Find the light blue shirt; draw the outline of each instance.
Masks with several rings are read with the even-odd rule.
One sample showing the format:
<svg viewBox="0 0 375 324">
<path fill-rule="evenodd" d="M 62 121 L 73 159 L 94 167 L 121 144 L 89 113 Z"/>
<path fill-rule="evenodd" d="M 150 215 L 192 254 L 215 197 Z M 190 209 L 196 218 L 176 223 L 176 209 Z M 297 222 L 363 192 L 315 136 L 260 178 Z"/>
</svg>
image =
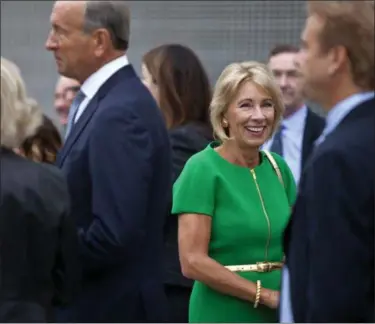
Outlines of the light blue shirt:
<svg viewBox="0 0 375 324">
<path fill-rule="evenodd" d="M 320 137 L 316 140 L 315 144 L 318 145 L 322 143 L 325 139 L 339 124 L 350 112 L 358 106 L 365 101 L 369 100 L 375 96 L 375 92 L 367 92 L 353 95 L 347 98 L 340 102 L 328 113 L 326 121 L 326 125 Z M 290 287 L 289 272 L 287 267 L 285 266 L 282 273 L 282 290 L 280 304 L 280 323 L 294 323 L 290 294 Z"/>
<path fill-rule="evenodd" d="M 369 100 L 374 97 L 374 92 L 367 92 L 355 94 L 345 99 L 337 104 L 328 114 L 326 120 L 326 125 L 320 137 L 316 140 L 315 145 L 321 144 L 328 135 L 328 134 L 332 132 L 345 117 L 348 114 L 356 107 L 365 101 Z"/>
<path fill-rule="evenodd" d="M 303 105 L 303 107 L 287 118 L 282 120 L 282 125 L 284 128 L 281 139 L 283 147 L 283 157 L 286 162 L 291 170 L 296 183 L 300 182 L 299 181 L 301 170 L 302 156 L 303 138 L 307 114 L 307 107 Z M 265 143 L 261 149 L 270 150 L 273 142 L 273 137 Z"/>
</svg>

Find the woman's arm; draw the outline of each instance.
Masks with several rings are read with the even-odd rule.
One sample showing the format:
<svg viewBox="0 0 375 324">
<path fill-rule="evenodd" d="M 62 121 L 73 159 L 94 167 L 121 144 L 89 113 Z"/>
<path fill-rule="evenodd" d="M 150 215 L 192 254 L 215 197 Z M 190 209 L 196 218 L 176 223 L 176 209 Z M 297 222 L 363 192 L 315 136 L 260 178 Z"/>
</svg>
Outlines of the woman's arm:
<svg viewBox="0 0 375 324">
<path fill-rule="evenodd" d="M 255 301 L 256 289 L 256 284 L 243 278 L 235 273 L 229 270 L 208 256 L 208 249 L 211 233 L 211 217 L 200 214 L 179 214 L 178 237 L 180 261 L 183 275 L 188 278 L 199 281 L 216 290 L 221 293 L 233 296 L 252 303 Z M 263 288 L 261 290 L 260 303 L 264 304 L 272 308 L 276 308 L 278 303 L 278 292 Z"/>
</svg>

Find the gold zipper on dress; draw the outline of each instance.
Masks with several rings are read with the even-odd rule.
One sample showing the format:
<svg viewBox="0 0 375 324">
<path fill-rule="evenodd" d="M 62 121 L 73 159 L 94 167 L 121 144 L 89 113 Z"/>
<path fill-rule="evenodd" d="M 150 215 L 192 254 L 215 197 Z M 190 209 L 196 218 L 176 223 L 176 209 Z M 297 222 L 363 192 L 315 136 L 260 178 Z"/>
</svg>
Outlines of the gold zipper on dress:
<svg viewBox="0 0 375 324">
<path fill-rule="evenodd" d="M 265 256 L 265 261 L 269 260 L 268 259 L 268 252 L 271 239 L 271 224 L 268 216 L 260 189 L 257 181 L 256 174 L 254 169 L 252 169 L 250 170 L 254 180 L 258 193 L 261 203 L 264 214 L 268 225 L 268 238 L 266 243 Z"/>
</svg>

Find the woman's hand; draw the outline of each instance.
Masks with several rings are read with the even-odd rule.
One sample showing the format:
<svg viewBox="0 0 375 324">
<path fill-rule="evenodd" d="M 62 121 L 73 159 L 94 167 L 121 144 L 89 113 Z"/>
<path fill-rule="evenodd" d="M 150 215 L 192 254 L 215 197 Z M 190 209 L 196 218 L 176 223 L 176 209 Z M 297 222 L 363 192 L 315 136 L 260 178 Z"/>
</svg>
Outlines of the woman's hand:
<svg viewBox="0 0 375 324">
<path fill-rule="evenodd" d="M 264 305 L 272 309 L 277 309 L 279 305 L 280 294 L 279 291 L 262 288 L 260 302 Z"/>
</svg>

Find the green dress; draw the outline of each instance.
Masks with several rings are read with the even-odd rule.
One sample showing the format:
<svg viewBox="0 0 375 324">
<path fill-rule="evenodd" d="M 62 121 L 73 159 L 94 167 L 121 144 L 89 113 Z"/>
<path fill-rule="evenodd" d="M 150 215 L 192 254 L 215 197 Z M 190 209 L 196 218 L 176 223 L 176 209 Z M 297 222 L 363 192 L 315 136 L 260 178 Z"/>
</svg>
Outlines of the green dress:
<svg viewBox="0 0 375 324">
<path fill-rule="evenodd" d="M 278 165 L 282 174 L 285 188 L 281 184 L 276 173 L 265 154 L 261 152 L 261 163 L 254 169 L 261 194 L 269 220 L 268 224 L 253 176 L 248 168 L 232 164 L 220 156 L 214 149 L 217 143 L 211 143 L 206 149 L 191 157 L 174 185 L 173 194 L 173 206 L 172 210 L 173 214 L 194 213 L 205 214 L 212 218 L 211 238 L 209 245 L 209 256 L 223 265 L 237 265 L 252 264 L 263 261 L 281 262 L 283 258 L 282 245 L 282 234 L 290 215 L 290 211 L 296 195 L 296 186 L 291 172 L 284 160 L 276 154 L 272 154 Z M 191 295 L 189 309 L 189 322 L 193 323 L 204 322 L 228 323 L 277 322 L 277 312 L 263 305 L 255 309 L 251 303 L 231 296 L 222 294 L 212 289 L 203 283 L 196 281 Z M 239 275 L 253 282 L 260 279 L 263 287 L 275 290 L 280 290 L 281 278 L 281 271 L 277 270 L 268 273 L 248 272 L 238 272 Z"/>
</svg>

